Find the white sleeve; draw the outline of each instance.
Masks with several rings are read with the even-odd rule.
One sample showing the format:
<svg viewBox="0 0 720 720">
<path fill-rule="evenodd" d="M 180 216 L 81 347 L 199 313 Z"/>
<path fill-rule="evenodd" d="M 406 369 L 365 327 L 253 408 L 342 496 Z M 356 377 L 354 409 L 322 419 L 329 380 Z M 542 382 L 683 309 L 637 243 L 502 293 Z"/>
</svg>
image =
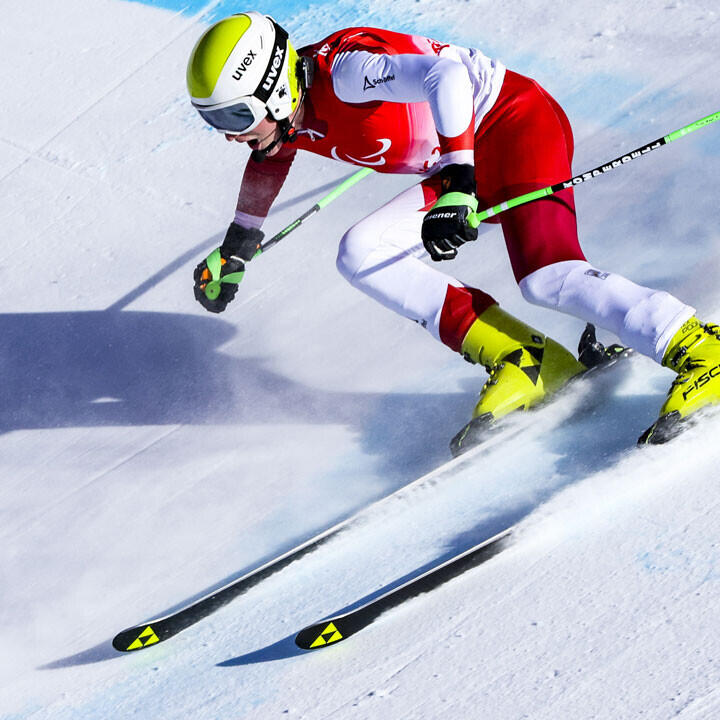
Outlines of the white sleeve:
<svg viewBox="0 0 720 720">
<path fill-rule="evenodd" d="M 384 101 L 406 103 L 428 101 L 438 133 L 448 137 L 455 137 L 464 133 L 473 121 L 474 111 L 473 88 L 467 69 L 461 62 L 445 57 L 416 54 L 387 55 L 357 50 L 337 54 L 331 69 L 334 92 L 344 102 L 356 104 L 377 101 Z"/>
</svg>

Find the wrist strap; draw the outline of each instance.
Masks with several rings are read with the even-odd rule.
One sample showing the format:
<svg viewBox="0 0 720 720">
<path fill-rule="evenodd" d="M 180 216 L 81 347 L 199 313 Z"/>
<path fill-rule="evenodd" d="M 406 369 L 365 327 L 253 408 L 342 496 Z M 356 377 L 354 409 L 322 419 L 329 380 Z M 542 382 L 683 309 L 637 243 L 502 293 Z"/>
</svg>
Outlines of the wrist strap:
<svg viewBox="0 0 720 720">
<path fill-rule="evenodd" d="M 470 208 L 472 212 L 477 212 L 478 200 L 474 196 L 460 192 L 450 192 L 442 195 L 431 209 L 433 210 L 440 208 L 454 206 L 466 206 Z"/>
</svg>

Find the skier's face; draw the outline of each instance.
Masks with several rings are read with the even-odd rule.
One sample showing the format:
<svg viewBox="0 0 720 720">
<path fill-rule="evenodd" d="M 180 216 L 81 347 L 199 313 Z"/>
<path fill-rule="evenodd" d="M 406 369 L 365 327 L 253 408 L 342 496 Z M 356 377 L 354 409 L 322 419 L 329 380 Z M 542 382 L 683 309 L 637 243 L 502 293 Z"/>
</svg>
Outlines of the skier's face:
<svg viewBox="0 0 720 720">
<path fill-rule="evenodd" d="M 267 147 L 279 137 L 280 131 L 278 123 L 265 117 L 251 132 L 240 134 L 225 134 L 226 140 L 238 142 L 242 143 L 247 142 L 252 150 L 261 150 Z M 274 155 L 282 148 L 282 143 L 278 143 L 268 154 L 269 157 Z"/>
</svg>

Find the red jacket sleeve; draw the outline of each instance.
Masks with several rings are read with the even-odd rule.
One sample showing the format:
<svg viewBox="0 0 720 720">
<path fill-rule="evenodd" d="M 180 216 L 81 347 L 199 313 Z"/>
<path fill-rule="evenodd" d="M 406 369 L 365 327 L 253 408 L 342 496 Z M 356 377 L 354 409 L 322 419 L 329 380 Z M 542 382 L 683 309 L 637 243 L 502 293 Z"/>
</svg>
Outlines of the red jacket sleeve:
<svg viewBox="0 0 720 720">
<path fill-rule="evenodd" d="M 251 157 L 246 165 L 236 208 L 235 222 L 246 227 L 260 227 L 284 183 L 297 151 L 292 146 L 284 145 L 276 155 L 267 158 L 262 162 L 256 161 Z"/>
</svg>

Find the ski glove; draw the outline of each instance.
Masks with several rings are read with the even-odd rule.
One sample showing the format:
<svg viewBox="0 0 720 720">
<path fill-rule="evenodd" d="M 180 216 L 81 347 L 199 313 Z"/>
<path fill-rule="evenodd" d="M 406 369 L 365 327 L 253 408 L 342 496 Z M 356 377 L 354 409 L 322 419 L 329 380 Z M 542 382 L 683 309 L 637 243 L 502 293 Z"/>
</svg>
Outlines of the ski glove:
<svg viewBox="0 0 720 720">
<path fill-rule="evenodd" d="M 234 222 L 232 222 L 228 228 L 225 238 L 220 248 L 222 256 L 226 258 L 234 257 L 244 261 L 250 261 L 257 253 L 260 249 L 262 240 L 265 235 L 259 229 L 251 228 L 246 228 Z"/>
<path fill-rule="evenodd" d="M 477 211 L 478 204 L 475 194 L 474 168 L 470 165 L 453 164 L 448 166 L 441 171 L 441 185 L 443 192 L 435 204 L 424 217 L 421 234 L 424 246 L 434 261 L 450 260 L 456 257 L 458 247 L 466 242 L 476 240 L 478 233 L 476 227 L 470 224 L 470 215 Z"/>
<path fill-rule="evenodd" d="M 207 258 L 197 265 L 194 271 L 194 294 L 197 301 L 210 312 L 219 313 L 225 310 L 228 304 L 235 296 L 244 272 L 245 262 L 251 260 L 260 249 L 263 233 L 257 229 L 248 229 L 231 222 L 222 245 L 210 254 Z"/>
</svg>

